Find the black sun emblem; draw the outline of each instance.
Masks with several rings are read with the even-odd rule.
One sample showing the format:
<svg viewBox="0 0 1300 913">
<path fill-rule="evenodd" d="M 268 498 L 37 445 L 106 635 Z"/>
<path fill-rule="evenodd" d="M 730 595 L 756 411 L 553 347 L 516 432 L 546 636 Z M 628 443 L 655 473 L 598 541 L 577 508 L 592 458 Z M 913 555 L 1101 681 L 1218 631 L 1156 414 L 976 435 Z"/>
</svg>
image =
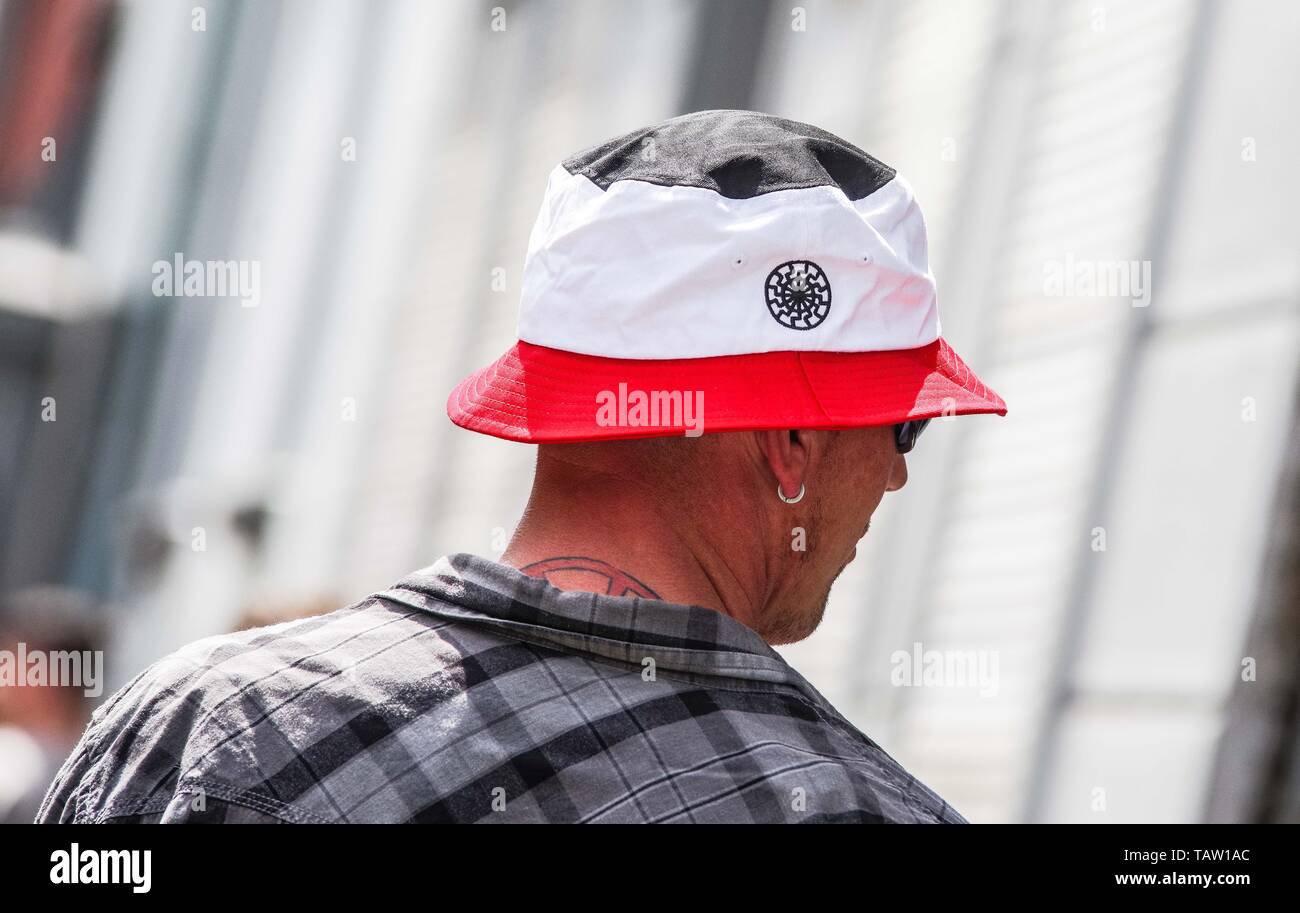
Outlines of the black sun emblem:
<svg viewBox="0 0 1300 913">
<path fill-rule="evenodd" d="M 823 323 L 831 307 L 831 287 L 824 271 L 815 263 L 805 260 L 793 260 L 780 264 L 769 273 L 765 285 L 765 299 L 770 313 L 783 326 L 797 330 L 810 330 Z"/>
</svg>

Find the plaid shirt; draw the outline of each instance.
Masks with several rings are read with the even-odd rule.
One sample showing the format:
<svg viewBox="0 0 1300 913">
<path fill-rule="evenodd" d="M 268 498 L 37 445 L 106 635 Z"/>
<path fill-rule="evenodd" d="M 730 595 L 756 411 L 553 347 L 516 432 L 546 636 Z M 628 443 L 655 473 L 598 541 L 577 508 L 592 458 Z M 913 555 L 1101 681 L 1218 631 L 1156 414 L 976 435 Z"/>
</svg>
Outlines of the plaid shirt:
<svg viewBox="0 0 1300 913">
<path fill-rule="evenodd" d="M 117 822 L 963 822 L 963 818 L 854 727 L 752 630 L 717 611 L 638 598 L 567 592 L 483 558 L 455 554 L 354 606 L 320 617 L 199 641 L 156 663 L 101 706 L 44 800 L 38 821 Z"/>
</svg>

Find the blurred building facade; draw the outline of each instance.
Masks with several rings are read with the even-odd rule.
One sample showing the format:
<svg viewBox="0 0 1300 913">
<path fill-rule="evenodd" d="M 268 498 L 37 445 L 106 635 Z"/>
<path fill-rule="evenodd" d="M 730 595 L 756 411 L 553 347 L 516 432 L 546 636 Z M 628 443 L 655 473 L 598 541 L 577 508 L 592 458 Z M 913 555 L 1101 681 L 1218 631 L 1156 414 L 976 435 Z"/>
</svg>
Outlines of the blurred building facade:
<svg viewBox="0 0 1300 913">
<path fill-rule="evenodd" d="M 909 176 L 926 210 L 946 335 L 1008 401 L 1011 416 L 935 423 L 911 458 L 909 488 L 886 499 L 860 557 L 836 586 L 822 631 L 784 653 L 849 717 L 974 821 L 1296 820 L 1300 815 L 1297 663 L 1300 613 L 1300 175 L 1292 166 L 1300 134 L 1289 100 L 1300 87 L 1300 9 L 1268 0 L 1034 3 L 1005 0 L 774 3 L 670 0 L 483 2 L 0 2 L 0 588 L 57 582 L 94 593 L 112 612 L 111 688 L 180 643 L 228 629 L 250 603 L 355 600 L 448 551 L 500 554 L 527 495 L 533 450 L 465 433 L 449 425 L 442 406 L 454 382 L 510 345 L 524 248 L 549 169 L 571 151 L 689 109 L 745 106 L 815 123 L 856 143 Z M 155 265 L 176 257 L 257 263 L 258 300 L 155 295 Z M 996 662 L 996 687 L 899 687 L 892 673 L 916 648 Z M 1134 264 L 1140 288 L 1085 284 L 1116 264 Z"/>
</svg>

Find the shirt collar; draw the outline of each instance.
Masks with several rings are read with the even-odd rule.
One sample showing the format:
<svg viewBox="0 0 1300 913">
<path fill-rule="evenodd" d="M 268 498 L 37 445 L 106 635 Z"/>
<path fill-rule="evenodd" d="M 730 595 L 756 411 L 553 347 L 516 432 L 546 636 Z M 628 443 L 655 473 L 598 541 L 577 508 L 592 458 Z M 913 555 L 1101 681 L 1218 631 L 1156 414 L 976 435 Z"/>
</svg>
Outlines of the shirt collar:
<svg viewBox="0 0 1300 913">
<path fill-rule="evenodd" d="M 716 610 L 631 596 L 615 597 L 579 591 L 563 591 L 503 564 L 464 552 L 443 557 L 431 566 L 411 574 L 378 596 L 445 618 L 489 626 L 516 638 L 642 665 L 651 657 L 657 666 L 684 672 L 792 684 L 824 705 L 821 695 L 752 629 Z"/>
</svg>

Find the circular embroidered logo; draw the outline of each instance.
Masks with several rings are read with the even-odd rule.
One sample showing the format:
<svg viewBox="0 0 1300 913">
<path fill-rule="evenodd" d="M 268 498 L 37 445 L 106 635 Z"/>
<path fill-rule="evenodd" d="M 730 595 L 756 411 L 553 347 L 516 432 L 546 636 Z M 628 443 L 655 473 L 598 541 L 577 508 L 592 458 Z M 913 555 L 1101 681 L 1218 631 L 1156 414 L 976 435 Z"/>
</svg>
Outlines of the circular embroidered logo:
<svg viewBox="0 0 1300 913">
<path fill-rule="evenodd" d="M 829 313 L 832 298 L 830 285 L 825 273 L 817 264 L 806 260 L 793 260 L 780 264 L 769 273 L 765 285 L 765 300 L 770 313 L 782 326 L 797 330 L 810 330 L 821 324 Z"/>
</svg>

